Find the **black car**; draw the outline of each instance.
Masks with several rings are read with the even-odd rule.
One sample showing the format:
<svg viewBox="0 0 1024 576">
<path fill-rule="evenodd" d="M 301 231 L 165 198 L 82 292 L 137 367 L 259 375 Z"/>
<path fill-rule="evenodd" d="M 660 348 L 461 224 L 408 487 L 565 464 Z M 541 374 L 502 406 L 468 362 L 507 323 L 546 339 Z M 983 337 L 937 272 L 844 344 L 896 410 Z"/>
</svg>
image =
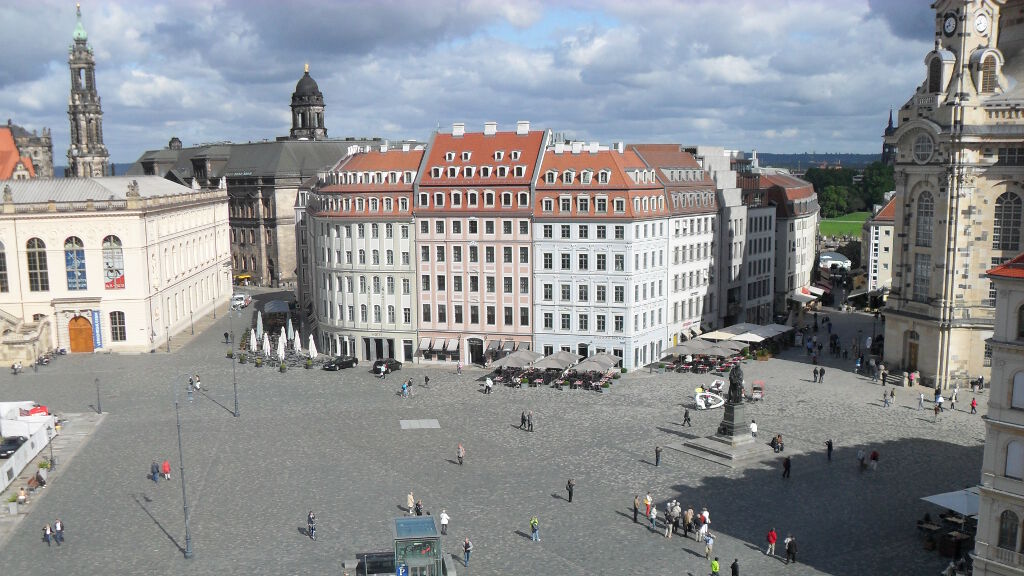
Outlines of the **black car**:
<svg viewBox="0 0 1024 576">
<path fill-rule="evenodd" d="M 323 370 L 334 371 L 346 368 L 350 368 L 356 366 L 358 362 L 357 358 L 350 356 L 337 356 L 323 365 Z"/>
<path fill-rule="evenodd" d="M 392 358 L 387 359 L 383 359 L 375 361 L 372 368 L 372 373 L 379 375 L 381 365 L 385 366 L 385 372 L 389 373 L 400 370 L 402 366 L 402 363 Z"/>
<path fill-rule="evenodd" d="M 0 459 L 6 459 L 13 455 L 28 439 L 23 436 L 11 436 L 3 439 L 2 443 L 0 443 Z"/>
</svg>

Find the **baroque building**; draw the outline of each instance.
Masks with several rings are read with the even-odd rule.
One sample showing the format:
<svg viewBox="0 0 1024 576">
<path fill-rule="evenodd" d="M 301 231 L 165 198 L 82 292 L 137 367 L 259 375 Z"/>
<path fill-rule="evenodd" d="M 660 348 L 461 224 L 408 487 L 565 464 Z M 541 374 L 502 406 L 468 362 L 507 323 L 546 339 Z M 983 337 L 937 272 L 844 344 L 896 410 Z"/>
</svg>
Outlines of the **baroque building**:
<svg viewBox="0 0 1024 576">
<path fill-rule="evenodd" d="M 0 132 L 7 131 L 11 137 L 18 156 L 25 165 L 25 171 L 32 173 L 33 177 L 44 178 L 54 178 L 52 138 L 49 128 L 43 128 L 41 134 L 35 130 L 31 132 L 20 126 L 12 123 L 9 118 L 6 128 L 0 126 Z M 14 176 L 6 176 L 0 171 L 0 179 L 8 179 Z M 5 146 L 5 150 L 9 147 Z"/>
<path fill-rule="evenodd" d="M 304 74 L 297 83 L 291 99 L 292 125 L 290 132 L 290 139 L 299 139 L 322 140 L 327 138 L 327 132 L 324 122 L 324 98 L 316 82 L 309 74 L 309 65 L 305 64 Z"/>
<path fill-rule="evenodd" d="M 862 228 L 861 245 L 861 260 L 867 273 L 867 283 L 865 289 L 868 293 L 880 291 L 888 291 L 891 285 L 892 275 L 892 249 L 894 245 L 894 219 L 896 199 L 891 197 L 883 206 L 875 206 L 873 217 L 866 220 Z"/>
<path fill-rule="evenodd" d="M 1016 255 L 1021 249 L 1021 222 L 1024 211 L 1024 140 L 1019 133 L 1024 123 L 1024 73 L 1019 72 L 1024 58 L 1024 1 L 940 0 L 933 4 L 936 16 L 934 49 L 925 56 L 925 79 L 898 113 L 898 126 L 884 141 L 895 146 L 895 198 L 892 288 L 887 302 L 884 362 L 887 366 L 920 371 L 922 383 L 947 388 L 990 371 L 986 340 L 994 334 L 995 288 L 984 272 Z"/>
<path fill-rule="evenodd" d="M 82 22 L 80 5 L 77 5 L 77 21 L 73 34 L 73 42 L 69 49 L 69 64 L 71 84 L 68 111 L 70 126 L 70 144 L 67 154 L 66 177 L 99 177 L 109 175 L 109 154 L 103 142 L 102 114 L 101 101 L 97 91 L 95 76 L 95 61 L 92 47 L 88 43 L 88 38 Z"/>
</svg>

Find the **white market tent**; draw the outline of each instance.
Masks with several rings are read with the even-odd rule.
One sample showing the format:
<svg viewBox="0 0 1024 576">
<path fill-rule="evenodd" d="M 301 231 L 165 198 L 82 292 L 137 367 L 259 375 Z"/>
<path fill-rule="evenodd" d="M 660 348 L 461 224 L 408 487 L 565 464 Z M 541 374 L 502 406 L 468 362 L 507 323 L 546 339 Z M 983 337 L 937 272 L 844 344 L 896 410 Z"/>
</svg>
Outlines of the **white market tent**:
<svg viewBox="0 0 1024 576">
<path fill-rule="evenodd" d="M 977 487 L 971 487 L 961 490 L 938 494 L 921 498 L 923 500 L 965 516 L 977 516 L 979 509 L 979 495 Z"/>
</svg>

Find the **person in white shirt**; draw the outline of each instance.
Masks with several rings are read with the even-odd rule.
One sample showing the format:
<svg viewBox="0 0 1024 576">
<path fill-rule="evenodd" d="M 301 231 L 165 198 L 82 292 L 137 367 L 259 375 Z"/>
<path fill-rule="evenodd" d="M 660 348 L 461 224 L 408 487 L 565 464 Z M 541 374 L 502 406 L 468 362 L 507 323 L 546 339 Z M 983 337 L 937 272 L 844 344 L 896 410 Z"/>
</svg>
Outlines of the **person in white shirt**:
<svg viewBox="0 0 1024 576">
<path fill-rule="evenodd" d="M 752 419 L 750 426 L 750 432 L 751 430 L 752 437 L 756 438 L 757 436 L 757 426 L 756 421 Z"/>
<path fill-rule="evenodd" d="M 447 528 L 450 518 L 450 517 L 443 508 L 439 516 L 441 525 L 441 534 L 446 536 L 447 532 Z"/>
</svg>

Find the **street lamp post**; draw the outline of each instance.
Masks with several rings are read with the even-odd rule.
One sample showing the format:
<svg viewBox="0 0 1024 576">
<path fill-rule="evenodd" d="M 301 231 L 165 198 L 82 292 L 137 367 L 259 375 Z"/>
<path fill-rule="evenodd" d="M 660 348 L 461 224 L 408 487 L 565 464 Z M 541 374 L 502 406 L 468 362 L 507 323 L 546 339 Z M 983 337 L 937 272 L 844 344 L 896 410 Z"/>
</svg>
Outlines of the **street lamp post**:
<svg viewBox="0 0 1024 576">
<path fill-rule="evenodd" d="M 193 310 L 190 309 L 190 327 L 191 335 L 194 335 L 194 323 Z"/>
<path fill-rule="evenodd" d="M 189 519 L 189 507 L 187 497 L 184 468 L 183 451 L 181 432 L 180 414 L 178 401 L 177 382 L 174 385 L 175 394 L 174 401 L 176 416 L 177 430 L 179 453 L 180 475 L 183 498 L 183 507 L 185 527 L 185 545 L 184 556 L 187 560 L 193 557 Z"/>
<path fill-rule="evenodd" d="M 97 399 L 96 408 L 98 414 L 102 414 L 101 400 L 100 393 L 100 381 L 98 377 L 94 379 L 94 381 L 96 387 Z"/>
<path fill-rule="evenodd" d="M 169 332 L 169 326 L 165 326 L 166 344 L 166 349 L 168 353 L 170 353 L 171 343 L 171 338 Z"/>
<path fill-rule="evenodd" d="M 238 391 L 237 390 L 236 365 L 235 354 L 232 354 L 231 361 L 232 359 L 232 375 L 234 394 L 234 408 L 233 417 L 239 417 Z M 231 340 L 233 343 L 233 321 L 234 313 L 230 310 L 228 311 L 229 323 L 229 328 L 231 331 Z"/>
<path fill-rule="evenodd" d="M 56 467 L 53 454 L 53 446 L 52 446 L 55 435 L 54 430 L 52 426 L 48 426 L 47 430 L 49 439 L 49 463 L 51 473 Z"/>
</svg>

